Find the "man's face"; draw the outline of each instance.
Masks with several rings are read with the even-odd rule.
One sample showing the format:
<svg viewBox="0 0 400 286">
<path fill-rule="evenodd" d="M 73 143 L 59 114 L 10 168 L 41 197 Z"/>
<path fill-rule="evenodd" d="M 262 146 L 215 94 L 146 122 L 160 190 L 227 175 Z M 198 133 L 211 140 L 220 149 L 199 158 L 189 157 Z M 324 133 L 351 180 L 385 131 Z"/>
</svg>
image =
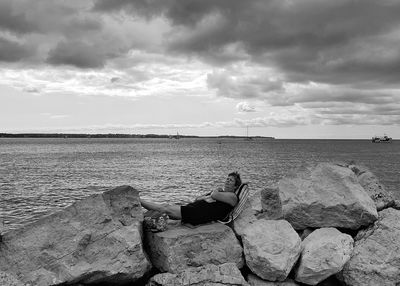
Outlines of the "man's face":
<svg viewBox="0 0 400 286">
<path fill-rule="evenodd" d="M 224 189 L 224 191 L 228 191 L 233 192 L 235 188 L 235 177 L 233 176 L 228 176 L 225 182 Z"/>
</svg>

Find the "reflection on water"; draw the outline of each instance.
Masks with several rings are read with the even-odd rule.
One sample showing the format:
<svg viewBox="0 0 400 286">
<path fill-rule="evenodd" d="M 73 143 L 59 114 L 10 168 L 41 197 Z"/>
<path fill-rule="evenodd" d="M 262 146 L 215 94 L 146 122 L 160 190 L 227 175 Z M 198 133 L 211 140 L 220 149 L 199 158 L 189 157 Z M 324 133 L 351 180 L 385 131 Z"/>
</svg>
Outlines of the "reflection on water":
<svg viewBox="0 0 400 286">
<path fill-rule="evenodd" d="M 397 188 L 400 184 L 400 147 L 399 141 L 395 141 L 391 144 L 373 144 L 366 140 L 255 140 L 248 141 L 239 139 L 183 139 L 179 140 L 159 139 L 70 139 L 54 138 L 50 139 L 0 139 L 0 218 L 4 219 L 7 228 L 14 228 L 52 212 L 88 195 L 101 192 L 108 188 L 123 185 L 130 185 L 139 190 L 142 197 L 160 202 L 185 202 L 222 184 L 227 174 L 232 171 L 239 171 L 245 181 L 249 181 L 252 191 L 272 185 L 292 169 L 305 163 L 354 160 L 369 167 L 380 179 L 386 187 L 400 197 Z"/>
</svg>

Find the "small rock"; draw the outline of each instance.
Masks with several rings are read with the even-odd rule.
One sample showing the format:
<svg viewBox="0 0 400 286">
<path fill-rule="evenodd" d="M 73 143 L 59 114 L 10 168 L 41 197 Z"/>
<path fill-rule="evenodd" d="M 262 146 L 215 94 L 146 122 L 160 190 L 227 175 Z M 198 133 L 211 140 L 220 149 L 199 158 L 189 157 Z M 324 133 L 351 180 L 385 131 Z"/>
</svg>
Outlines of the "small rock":
<svg viewBox="0 0 400 286">
<path fill-rule="evenodd" d="M 283 217 L 282 206 L 281 200 L 279 194 L 279 189 L 277 188 L 266 188 L 261 191 L 261 203 L 263 211 L 262 214 L 260 214 L 259 218 L 269 219 L 273 220 L 274 219 L 282 219 Z"/>
</svg>

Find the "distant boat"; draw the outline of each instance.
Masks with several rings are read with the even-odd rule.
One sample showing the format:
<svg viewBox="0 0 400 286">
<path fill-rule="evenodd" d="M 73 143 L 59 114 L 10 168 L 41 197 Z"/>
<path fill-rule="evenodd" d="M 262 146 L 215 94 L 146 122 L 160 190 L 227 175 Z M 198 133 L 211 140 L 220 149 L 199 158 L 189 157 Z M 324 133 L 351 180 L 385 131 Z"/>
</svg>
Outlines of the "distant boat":
<svg viewBox="0 0 400 286">
<path fill-rule="evenodd" d="M 249 137 L 248 132 L 248 126 L 246 126 L 246 140 L 253 140 L 253 138 L 251 137 Z"/>
<path fill-rule="evenodd" d="M 385 136 L 376 136 L 372 137 L 372 143 L 390 143 L 392 142 L 392 138 L 387 136 L 388 135 L 383 135 Z"/>
<path fill-rule="evenodd" d="M 177 131 L 177 134 L 175 135 L 169 135 L 169 137 L 167 138 L 172 139 L 180 139 L 181 137 Z"/>
</svg>

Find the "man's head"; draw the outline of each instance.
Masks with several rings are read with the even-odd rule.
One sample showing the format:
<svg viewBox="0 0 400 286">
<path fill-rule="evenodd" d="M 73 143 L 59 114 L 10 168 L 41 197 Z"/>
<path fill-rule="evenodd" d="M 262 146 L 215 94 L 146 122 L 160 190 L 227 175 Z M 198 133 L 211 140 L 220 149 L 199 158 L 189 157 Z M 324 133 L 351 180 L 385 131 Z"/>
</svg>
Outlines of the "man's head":
<svg viewBox="0 0 400 286">
<path fill-rule="evenodd" d="M 240 176 L 238 172 L 233 172 L 229 174 L 225 182 L 224 191 L 229 191 L 233 192 L 242 184 Z"/>
</svg>

